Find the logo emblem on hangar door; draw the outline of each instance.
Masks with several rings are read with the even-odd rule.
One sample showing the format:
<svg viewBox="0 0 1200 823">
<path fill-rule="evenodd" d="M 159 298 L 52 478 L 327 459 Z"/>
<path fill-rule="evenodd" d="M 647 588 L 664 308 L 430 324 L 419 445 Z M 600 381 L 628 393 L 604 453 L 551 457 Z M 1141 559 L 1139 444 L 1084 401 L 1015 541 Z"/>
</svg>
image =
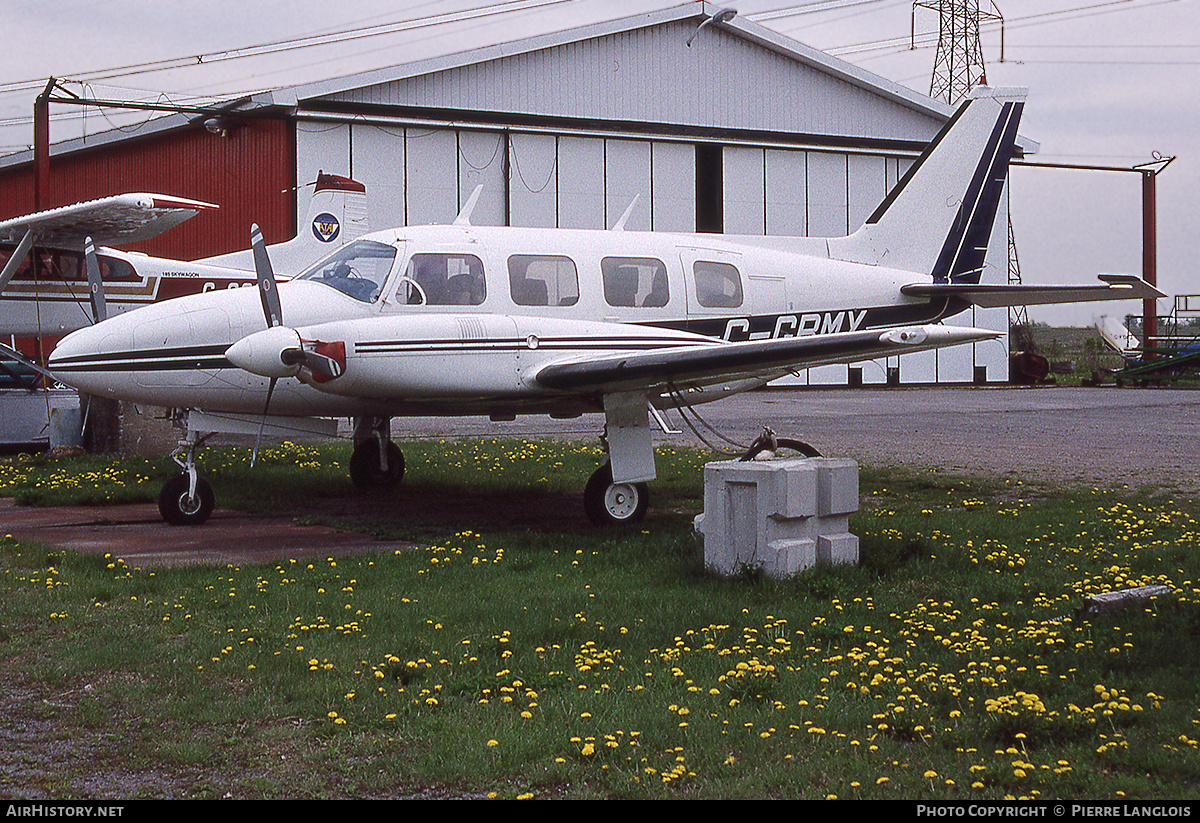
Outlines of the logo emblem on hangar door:
<svg viewBox="0 0 1200 823">
<path fill-rule="evenodd" d="M 338 235 L 340 230 L 340 226 L 336 217 L 329 213 L 322 213 L 314 218 L 312 225 L 312 230 L 315 236 L 319 241 L 327 243 L 335 240 Z"/>
</svg>

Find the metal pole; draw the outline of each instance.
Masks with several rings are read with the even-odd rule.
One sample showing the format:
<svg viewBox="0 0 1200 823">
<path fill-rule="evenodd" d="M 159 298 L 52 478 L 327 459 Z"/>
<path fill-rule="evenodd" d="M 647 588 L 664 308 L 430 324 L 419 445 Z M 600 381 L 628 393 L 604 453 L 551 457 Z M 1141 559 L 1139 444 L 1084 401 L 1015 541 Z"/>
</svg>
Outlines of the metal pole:
<svg viewBox="0 0 1200 823">
<path fill-rule="evenodd" d="M 1158 170 L 1146 168 L 1142 173 L 1143 222 L 1143 278 L 1150 286 L 1156 286 L 1157 279 L 1156 216 L 1156 176 Z M 1157 335 L 1157 316 L 1156 299 L 1145 299 L 1143 303 L 1143 344 L 1148 347 L 1153 346 L 1152 342 Z"/>
<path fill-rule="evenodd" d="M 34 212 L 49 208 L 50 204 L 49 130 L 49 97 L 56 83 L 55 78 L 51 77 L 41 95 L 34 102 Z"/>
</svg>

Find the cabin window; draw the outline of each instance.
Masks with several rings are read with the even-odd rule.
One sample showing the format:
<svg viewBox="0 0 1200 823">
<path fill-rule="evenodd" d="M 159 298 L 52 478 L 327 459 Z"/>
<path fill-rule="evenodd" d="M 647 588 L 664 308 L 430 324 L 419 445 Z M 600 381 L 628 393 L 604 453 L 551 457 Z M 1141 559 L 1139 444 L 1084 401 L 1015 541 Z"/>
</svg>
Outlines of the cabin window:
<svg viewBox="0 0 1200 823">
<path fill-rule="evenodd" d="M 394 262 L 397 251 L 394 246 L 373 241 L 358 240 L 346 245 L 296 278 L 325 284 L 357 300 L 372 303 L 378 300 L 385 282 Z"/>
<path fill-rule="evenodd" d="M 30 262 L 32 258 L 37 260 L 37 280 L 74 281 L 87 281 L 86 266 L 80 253 L 63 250 L 39 250 L 34 254 L 27 254 L 14 275 L 14 281 L 34 280 L 33 268 Z M 140 279 L 132 265 L 124 260 L 103 255 L 97 255 L 97 260 L 102 280 L 107 282 L 116 281 L 136 281 Z M 6 264 L 15 250 L 15 246 L 0 248 L 0 269 Z"/>
<path fill-rule="evenodd" d="M 508 261 L 508 266 L 511 296 L 514 303 L 521 306 L 571 306 L 577 304 L 579 297 L 579 289 L 576 265 L 570 258 L 562 256 L 532 255 L 512 255 Z"/>
<path fill-rule="evenodd" d="M 398 303 L 412 305 L 452 306 L 457 305 L 481 305 L 486 297 L 486 286 L 482 261 L 474 255 L 460 254 L 426 253 L 413 255 L 400 282 L 396 297 Z"/>
<path fill-rule="evenodd" d="M 669 297 L 667 269 L 661 260 L 649 258 L 606 257 L 601 262 L 605 299 L 611 307 L 665 307 Z"/>
<path fill-rule="evenodd" d="M 27 253 L 15 272 L 13 279 L 17 281 L 75 281 L 86 280 L 82 263 L 82 255 L 77 252 L 48 249 L 35 249 Z M 0 248 L 0 269 L 7 263 L 15 251 L 15 247 Z M 36 278 L 35 275 L 34 262 L 36 262 Z"/>
<path fill-rule="evenodd" d="M 697 301 L 702 307 L 717 308 L 728 308 L 741 307 L 743 300 L 743 295 L 740 274 L 734 266 L 728 264 L 708 261 L 696 261 L 693 266 L 696 288 Z"/>
<path fill-rule="evenodd" d="M 129 262 L 116 258 L 98 255 L 97 260 L 102 280 L 107 281 L 135 281 L 141 279 Z"/>
</svg>

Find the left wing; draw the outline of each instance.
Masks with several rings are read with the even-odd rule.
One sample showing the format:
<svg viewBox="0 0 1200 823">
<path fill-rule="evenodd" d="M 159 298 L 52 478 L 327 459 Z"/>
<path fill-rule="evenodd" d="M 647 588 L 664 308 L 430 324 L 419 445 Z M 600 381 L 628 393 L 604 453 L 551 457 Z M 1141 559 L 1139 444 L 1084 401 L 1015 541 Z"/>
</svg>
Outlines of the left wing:
<svg viewBox="0 0 1200 823">
<path fill-rule="evenodd" d="M 157 194 L 133 193 L 112 196 L 0 221 L 0 243 L 18 243 L 31 231 L 40 246 L 82 252 L 86 237 L 92 237 L 97 245 L 112 245 L 143 240 L 156 236 L 203 211 L 220 208 L 214 204 Z"/>
<path fill-rule="evenodd" d="M 861 331 L 734 343 L 713 342 L 691 346 L 678 346 L 625 354 L 609 354 L 592 357 L 580 356 L 551 362 L 535 370 L 531 377 L 534 383 L 550 390 L 615 392 L 650 388 L 673 383 L 698 386 L 754 377 L 766 377 L 793 370 L 815 366 L 856 361 L 996 338 L 1000 333 L 970 328 L 927 325 L 874 331 Z"/>
<path fill-rule="evenodd" d="M 1099 274 L 1102 285 L 994 285 L 959 283 L 932 283 L 912 284 L 901 286 L 901 293 L 907 296 L 929 298 L 957 298 L 983 308 L 1134 299 L 1157 299 L 1166 295 L 1137 276 L 1116 274 Z"/>
</svg>

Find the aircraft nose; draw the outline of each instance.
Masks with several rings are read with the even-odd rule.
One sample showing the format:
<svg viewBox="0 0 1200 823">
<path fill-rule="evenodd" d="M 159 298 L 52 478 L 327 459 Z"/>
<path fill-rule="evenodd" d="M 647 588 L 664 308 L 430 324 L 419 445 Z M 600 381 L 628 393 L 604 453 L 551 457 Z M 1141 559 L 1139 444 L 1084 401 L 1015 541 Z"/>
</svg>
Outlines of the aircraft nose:
<svg viewBox="0 0 1200 823">
<path fill-rule="evenodd" d="M 105 396 L 113 393 L 112 375 L 120 353 L 129 349 L 129 332 L 119 327 L 125 325 L 118 322 L 107 321 L 100 324 L 74 331 L 58 343 L 48 360 L 48 368 L 55 378 L 72 387 L 94 395 Z"/>
</svg>

